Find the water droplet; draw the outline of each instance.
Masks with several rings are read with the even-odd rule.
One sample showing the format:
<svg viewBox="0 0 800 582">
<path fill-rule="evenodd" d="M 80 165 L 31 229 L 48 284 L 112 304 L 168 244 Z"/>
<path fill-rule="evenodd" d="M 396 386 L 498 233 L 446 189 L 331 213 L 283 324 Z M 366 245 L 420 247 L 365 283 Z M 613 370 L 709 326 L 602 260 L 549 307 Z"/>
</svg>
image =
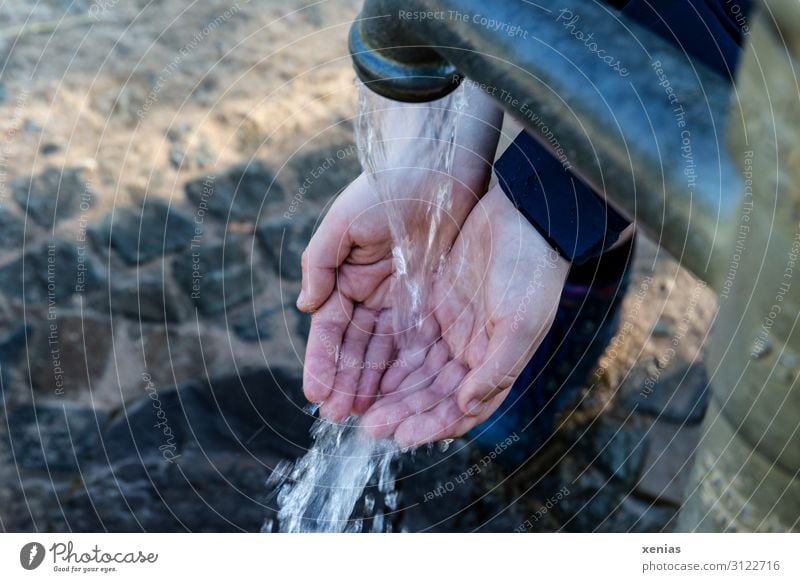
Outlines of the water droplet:
<svg viewBox="0 0 800 582">
<path fill-rule="evenodd" d="M 384 516 L 383 512 L 379 510 L 375 515 L 373 519 L 372 526 L 372 533 L 382 533 L 384 530 Z"/>
<path fill-rule="evenodd" d="M 438 447 L 440 452 L 443 453 L 447 452 L 451 444 L 454 440 L 455 439 L 445 439 L 440 441 L 439 440 Z"/>
<path fill-rule="evenodd" d="M 375 506 L 375 499 L 374 495 L 370 494 L 366 494 L 364 501 L 364 510 L 367 516 L 371 514 Z"/>
</svg>

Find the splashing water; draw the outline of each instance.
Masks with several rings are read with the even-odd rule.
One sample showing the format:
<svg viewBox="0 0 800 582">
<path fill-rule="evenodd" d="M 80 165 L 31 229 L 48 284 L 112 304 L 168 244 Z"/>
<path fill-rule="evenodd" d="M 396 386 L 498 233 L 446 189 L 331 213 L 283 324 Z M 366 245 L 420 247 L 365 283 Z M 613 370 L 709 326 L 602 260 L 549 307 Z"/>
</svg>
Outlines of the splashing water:
<svg viewBox="0 0 800 582">
<path fill-rule="evenodd" d="M 281 474 L 285 467 L 276 468 L 277 480 L 288 477 L 289 482 L 282 487 L 278 496 L 280 530 L 287 532 L 341 532 L 349 528 L 360 529 L 359 520 L 348 521 L 369 480 L 377 473 L 377 490 L 384 495 L 391 495 L 394 491 L 394 481 L 391 470 L 391 464 L 400 451 L 391 441 L 376 441 L 358 430 L 356 418 L 351 418 L 346 423 L 336 424 L 321 420 L 317 421 L 312 429 L 314 444 L 310 451 L 295 463 L 289 474 Z M 383 530 L 382 521 L 375 512 L 375 497 L 367 495 L 364 502 L 364 517 L 373 517 L 373 526 Z"/>
<path fill-rule="evenodd" d="M 442 99 L 431 103 L 411 104 L 393 102 L 371 91 L 362 84 L 359 88 L 359 113 L 356 126 L 356 136 L 360 160 L 388 215 L 392 232 L 395 273 L 392 292 L 396 299 L 393 315 L 394 331 L 408 340 L 419 331 L 426 316 L 430 311 L 431 283 L 442 267 L 448 248 L 441 235 L 443 222 L 450 219 L 453 181 L 451 176 L 455 147 L 457 122 L 466 100 L 463 87 Z"/>
<path fill-rule="evenodd" d="M 393 322 L 398 344 L 413 342 L 430 310 L 432 280 L 441 268 L 448 249 L 440 234 L 440 226 L 450 215 L 452 186 L 451 172 L 454 155 L 457 120 L 466 100 L 462 88 L 443 99 L 429 104 L 401 104 L 383 98 L 361 85 L 359 89 L 359 112 L 356 127 L 359 158 L 390 219 L 395 270 L 392 289 L 395 299 Z M 395 511 L 398 505 L 398 495 L 394 488 L 393 463 L 401 453 L 392 441 L 376 441 L 359 430 L 357 417 L 338 424 L 319 419 L 312 428 L 314 443 L 308 453 L 294 464 L 277 467 L 267 485 L 280 490 L 278 496 L 280 532 L 359 532 L 364 530 L 366 519 L 371 518 L 371 532 L 389 530 L 383 510 Z M 383 496 L 382 504 L 377 504 L 374 495 L 363 492 L 372 479 L 377 482 L 377 492 Z M 353 513 L 363 496 L 359 517 L 354 519 Z M 272 523 L 264 525 L 264 531 L 272 531 Z M 439 445 L 446 451 L 449 441 Z"/>
</svg>

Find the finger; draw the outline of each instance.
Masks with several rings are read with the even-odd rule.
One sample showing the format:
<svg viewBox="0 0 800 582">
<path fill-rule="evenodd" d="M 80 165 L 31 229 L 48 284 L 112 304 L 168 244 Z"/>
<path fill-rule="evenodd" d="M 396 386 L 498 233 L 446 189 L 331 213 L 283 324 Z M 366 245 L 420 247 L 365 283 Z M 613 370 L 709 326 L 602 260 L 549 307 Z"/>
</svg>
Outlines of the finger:
<svg viewBox="0 0 800 582">
<path fill-rule="evenodd" d="M 487 406 L 488 401 L 511 387 L 521 373 L 542 340 L 547 330 L 538 330 L 529 325 L 506 319 L 496 325 L 492 332 L 484 358 L 467 376 L 458 390 L 456 399 L 461 412 L 471 416 L 479 416 Z"/>
<path fill-rule="evenodd" d="M 466 369 L 460 362 L 453 360 L 442 367 L 439 373 L 430 385 L 423 389 L 410 392 L 399 391 L 381 399 L 363 416 L 361 427 L 375 438 L 387 438 L 393 435 L 398 426 L 412 416 L 419 415 L 437 406 L 445 400 L 450 399 L 453 392 L 466 374 Z"/>
<path fill-rule="evenodd" d="M 305 312 L 313 312 L 325 302 L 335 287 L 336 270 L 348 257 L 352 244 L 348 233 L 350 225 L 346 213 L 340 210 L 339 204 L 335 202 L 311 239 L 301 258 L 302 278 L 300 295 L 297 302 L 298 309 Z M 360 187 L 359 181 L 366 178 L 362 174 L 349 188 Z"/>
<path fill-rule="evenodd" d="M 385 372 L 391 367 L 391 360 L 395 347 L 392 331 L 391 310 L 382 310 L 379 315 L 374 328 L 373 334 L 368 345 L 365 357 L 365 365 L 360 377 L 357 393 L 353 406 L 354 414 L 363 414 L 374 403 L 380 381 Z"/>
<path fill-rule="evenodd" d="M 418 390 L 427 389 L 436 379 L 449 359 L 449 350 L 446 344 L 442 341 L 436 341 L 427 352 L 424 362 L 416 370 L 412 370 L 398 387 L 395 391 L 395 394 L 408 394 Z"/>
<path fill-rule="evenodd" d="M 444 399 L 433 408 L 419 415 L 409 417 L 398 426 L 394 434 L 394 439 L 402 448 L 411 448 L 448 438 L 456 438 L 463 435 L 476 426 L 488 419 L 500 405 L 506 393 L 503 393 L 488 401 L 486 408 L 478 416 L 468 416 L 463 413 L 453 398 Z"/>
<path fill-rule="evenodd" d="M 418 333 L 412 333 L 395 332 L 395 343 L 408 343 L 398 353 L 395 363 L 384 375 L 380 384 L 380 394 L 387 394 L 396 391 L 405 380 L 409 374 L 420 368 L 426 360 L 429 351 L 439 336 L 438 327 L 432 317 L 428 317 L 423 321 L 422 328 Z"/>
<path fill-rule="evenodd" d="M 321 416 L 330 420 L 338 422 L 348 417 L 351 413 L 359 379 L 364 367 L 364 355 L 375 324 L 375 313 L 362 307 L 355 307 L 352 318 L 344 334 L 344 339 L 332 390 L 329 396 L 320 409 Z"/>
<path fill-rule="evenodd" d="M 313 316 L 306 351 L 303 379 L 304 391 L 307 399 L 312 402 L 321 402 L 327 399 L 333 386 L 341 350 L 342 338 L 350 322 L 353 308 L 352 303 L 336 292 Z"/>
</svg>

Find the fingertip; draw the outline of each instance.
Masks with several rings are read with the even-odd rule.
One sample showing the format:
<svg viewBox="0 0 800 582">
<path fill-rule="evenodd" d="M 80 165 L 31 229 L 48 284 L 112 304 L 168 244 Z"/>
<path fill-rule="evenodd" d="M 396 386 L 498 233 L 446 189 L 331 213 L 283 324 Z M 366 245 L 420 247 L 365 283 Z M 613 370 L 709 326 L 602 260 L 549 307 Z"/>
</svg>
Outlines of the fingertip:
<svg viewBox="0 0 800 582">
<path fill-rule="evenodd" d="M 349 415 L 349 410 L 345 411 L 341 407 L 337 406 L 329 400 L 324 402 L 323 402 L 320 408 L 320 417 L 334 423 L 342 423 Z"/>
<path fill-rule="evenodd" d="M 305 398 L 311 403 L 321 403 L 325 401 L 330 391 L 318 382 L 306 381 L 305 380 L 303 390 Z"/>
<path fill-rule="evenodd" d="M 477 398 L 473 398 L 467 402 L 466 406 L 462 407 L 462 412 L 468 416 L 480 416 L 485 410 L 488 403 Z"/>
</svg>

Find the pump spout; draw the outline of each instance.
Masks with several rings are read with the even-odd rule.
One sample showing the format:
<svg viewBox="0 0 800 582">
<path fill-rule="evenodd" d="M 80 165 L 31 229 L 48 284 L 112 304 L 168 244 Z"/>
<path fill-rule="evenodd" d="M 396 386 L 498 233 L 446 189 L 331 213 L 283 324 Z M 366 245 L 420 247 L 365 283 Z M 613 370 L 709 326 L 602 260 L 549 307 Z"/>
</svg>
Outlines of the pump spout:
<svg viewBox="0 0 800 582">
<path fill-rule="evenodd" d="M 729 248 L 731 234 L 725 227 L 734 220 L 743 182 L 721 143 L 731 89 L 731 83 L 638 24 L 591 0 L 545 0 L 536 4 L 514 1 L 493 3 L 490 9 L 484 0 L 367 0 L 350 33 L 350 47 L 357 74 L 373 91 L 394 100 L 423 101 L 436 99 L 455 89 L 463 76 L 480 85 L 569 167 L 653 236 L 700 278 L 714 284 L 722 273 L 715 271 Z"/>
</svg>

